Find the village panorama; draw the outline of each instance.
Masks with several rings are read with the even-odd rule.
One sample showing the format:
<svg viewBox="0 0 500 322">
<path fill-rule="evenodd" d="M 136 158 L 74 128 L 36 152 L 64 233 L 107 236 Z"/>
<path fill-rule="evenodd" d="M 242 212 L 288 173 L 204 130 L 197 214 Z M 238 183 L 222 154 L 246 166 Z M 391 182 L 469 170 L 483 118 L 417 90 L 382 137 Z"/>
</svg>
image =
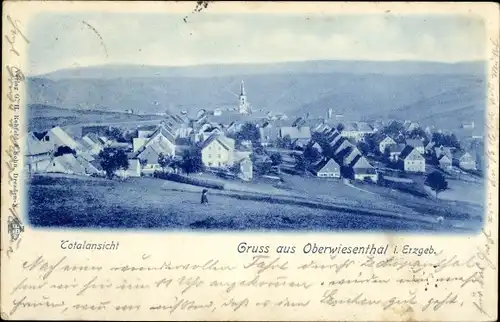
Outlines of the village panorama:
<svg viewBox="0 0 500 322">
<path fill-rule="evenodd" d="M 482 136 L 462 134 L 475 127 L 473 122 L 465 123 L 457 130 L 460 135 L 408 119 L 349 120 L 332 107 L 325 108 L 323 117 L 311 117 L 307 111 L 302 115 L 289 115 L 265 111 L 251 105 L 251 96 L 242 80 L 231 108 L 198 109 L 195 113 L 169 110 L 157 113 L 138 113 L 133 110 L 117 113 L 116 120 L 65 126 L 53 117 L 44 130 L 29 131 L 25 146 L 25 167 L 29 184 L 29 218 L 32 225 L 50 227 L 251 230 L 387 230 L 471 231 L 482 227 L 483 205 L 472 199 L 483 190 L 483 163 Z"/>
</svg>

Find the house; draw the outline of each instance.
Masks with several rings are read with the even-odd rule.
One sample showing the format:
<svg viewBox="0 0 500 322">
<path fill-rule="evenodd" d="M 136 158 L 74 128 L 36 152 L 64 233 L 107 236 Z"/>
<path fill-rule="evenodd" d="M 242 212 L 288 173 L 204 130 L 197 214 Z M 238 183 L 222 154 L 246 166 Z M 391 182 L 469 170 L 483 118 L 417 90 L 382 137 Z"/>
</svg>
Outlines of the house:
<svg viewBox="0 0 500 322">
<path fill-rule="evenodd" d="M 349 166 L 353 170 L 354 180 L 370 180 L 373 182 L 378 182 L 378 174 L 376 170 L 367 160 L 364 156 L 358 155 L 351 163 Z"/>
<path fill-rule="evenodd" d="M 440 155 L 446 154 L 449 159 L 452 160 L 453 158 L 453 152 L 455 149 L 451 147 L 447 147 L 441 146 L 439 147 L 435 147 L 434 149 L 436 158 L 438 159 L 442 156 Z"/>
<path fill-rule="evenodd" d="M 45 171 L 51 173 L 61 173 L 72 174 L 83 175 L 87 174 L 85 168 L 76 158 L 73 154 L 66 154 L 59 156 L 52 159 Z"/>
<path fill-rule="evenodd" d="M 234 160 L 235 140 L 227 137 L 223 135 L 214 134 L 207 139 L 202 143 L 201 150 L 202 161 L 205 166 L 210 167 L 222 167 L 231 166 L 234 164 Z"/>
<path fill-rule="evenodd" d="M 462 169 L 467 170 L 476 170 L 476 160 L 474 156 L 471 153 L 463 151 L 457 151 L 453 153 L 452 163 L 456 166 Z"/>
<path fill-rule="evenodd" d="M 344 137 L 340 137 L 339 135 L 339 139 L 336 140 L 334 145 L 332 146 L 331 147 L 334 154 L 337 155 L 342 151 L 348 148 L 353 149 L 355 148 L 355 145 L 350 142 L 349 140 Z"/>
<path fill-rule="evenodd" d="M 25 166 L 29 173 L 35 172 L 41 172 L 45 171 L 51 161 L 51 157 L 52 153 L 51 146 L 48 142 L 40 141 L 37 136 L 33 132 L 29 132 L 26 137 L 25 149 L 24 153 L 25 159 Z"/>
<path fill-rule="evenodd" d="M 266 123 L 261 127 L 259 129 L 261 144 L 266 147 L 266 146 L 270 146 L 274 144 L 279 137 L 280 135 L 280 129 L 274 126 L 269 123 Z"/>
<path fill-rule="evenodd" d="M 340 165 L 332 158 L 328 159 L 325 159 L 321 161 L 314 166 L 311 171 L 314 174 L 318 177 L 321 177 L 340 178 L 341 174 L 340 173 Z"/>
<path fill-rule="evenodd" d="M 311 134 L 310 127 L 306 126 L 300 127 L 289 126 L 285 126 L 280 128 L 280 137 L 283 138 L 287 136 L 289 136 L 293 145 L 303 146 L 303 145 L 308 143 L 311 138 Z"/>
<path fill-rule="evenodd" d="M 388 147 L 393 146 L 397 144 L 391 137 L 387 136 L 386 136 L 380 141 L 379 146 L 379 151 L 383 154 Z"/>
<path fill-rule="evenodd" d="M 134 151 L 135 153 L 131 159 L 138 159 L 143 166 L 143 172 L 146 174 L 151 174 L 155 171 L 161 169 L 161 167 L 158 160 L 161 155 L 174 157 L 176 153 L 175 137 L 162 123 L 148 138 L 141 138 L 145 142 L 136 150 L 137 146 L 134 146 Z M 138 142 L 134 139 L 134 145 Z"/>
<path fill-rule="evenodd" d="M 219 108 L 217 108 L 213 110 L 213 114 L 214 116 L 218 116 L 222 115 L 222 110 Z"/>
<path fill-rule="evenodd" d="M 446 154 L 442 154 L 438 159 L 438 163 L 440 168 L 444 170 L 448 170 L 452 169 L 452 161 Z"/>
<path fill-rule="evenodd" d="M 93 133 L 87 133 L 82 139 L 82 145 L 86 150 L 88 152 L 91 154 L 96 155 L 100 153 L 106 144 L 97 134 Z"/>
<path fill-rule="evenodd" d="M 407 146 L 404 144 L 395 144 L 397 145 L 393 145 L 389 146 L 389 157 L 391 161 L 396 161 L 400 158 L 399 157 L 405 148 Z"/>
<path fill-rule="evenodd" d="M 420 129 L 420 127 L 419 123 L 416 122 L 406 121 L 404 125 L 404 128 L 406 132 L 411 132 L 415 130 Z"/>
<path fill-rule="evenodd" d="M 238 177 L 243 180 L 246 181 L 251 181 L 253 177 L 253 164 L 249 157 L 245 157 L 238 162 L 239 166 L 239 170 Z"/>
<path fill-rule="evenodd" d="M 165 155 L 175 155 L 175 136 L 161 123 L 154 132 L 150 136 L 146 137 L 134 138 L 133 143 L 133 151 L 139 151 L 144 150 L 149 147 L 156 151 Z"/>
<path fill-rule="evenodd" d="M 374 131 L 372 126 L 365 122 L 349 122 L 344 125 L 344 128 L 341 133 L 342 136 L 348 138 L 355 140 L 356 142 L 361 141 L 366 134 L 374 133 L 376 131 Z"/>
<path fill-rule="evenodd" d="M 66 146 L 76 151 L 84 148 L 78 143 L 60 127 L 58 126 L 48 131 L 45 135 L 41 140 L 41 141 L 45 142 L 50 145 L 52 150 L 56 151 L 58 147 Z"/>
<path fill-rule="evenodd" d="M 325 123 L 318 123 L 312 130 L 312 132 L 321 133 L 325 133 L 323 132 L 328 131 L 332 129 L 331 126 Z"/>
<path fill-rule="evenodd" d="M 425 159 L 421 153 L 417 150 L 411 146 L 407 145 L 403 150 L 399 156 L 399 158 L 402 162 L 404 171 L 413 172 L 425 172 Z"/>
<path fill-rule="evenodd" d="M 408 145 L 412 147 L 417 150 L 417 151 L 423 155 L 425 152 L 425 148 L 422 140 L 420 139 L 410 139 L 406 140 L 406 145 Z"/>
<path fill-rule="evenodd" d="M 115 171 L 115 175 L 122 177 L 140 177 L 141 175 L 141 167 L 140 160 L 138 159 L 128 159 L 129 165 L 127 169 L 120 169 Z"/>
<path fill-rule="evenodd" d="M 87 175 L 103 175 L 106 173 L 105 172 L 100 165 L 99 161 L 95 160 L 89 160 L 81 155 L 77 155 L 79 156 L 76 156 L 77 161 L 84 167 L 85 173 Z"/>
</svg>

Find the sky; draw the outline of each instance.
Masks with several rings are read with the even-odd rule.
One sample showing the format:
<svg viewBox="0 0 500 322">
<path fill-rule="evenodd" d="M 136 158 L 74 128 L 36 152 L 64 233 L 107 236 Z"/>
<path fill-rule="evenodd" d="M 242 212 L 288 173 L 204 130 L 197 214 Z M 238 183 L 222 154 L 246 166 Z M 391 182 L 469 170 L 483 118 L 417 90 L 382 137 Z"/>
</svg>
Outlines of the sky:
<svg viewBox="0 0 500 322">
<path fill-rule="evenodd" d="M 109 64 L 136 64 L 172 66 L 233 63 L 256 63 L 311 60 L 411 60 L 449 62 L 485 59 L 486 36 L 484 22 L 475 16 L 461 15 L 390 15 L 386 14 L 356 15 L 317 15 L 311 16 L 291 15 L 235 14 L 231 15 L 211 14 L 207 12 L 195 13 L 185 23 L 181 14 L 153 14 L 97 13 L 93 12 L 86 14 L 81 13 L 57 14 L 40 14 L 29 23 L 27 32 L 30 43 L 28 50 L 28 75 L 41 74 L 64 68 Z"/>
</svg>

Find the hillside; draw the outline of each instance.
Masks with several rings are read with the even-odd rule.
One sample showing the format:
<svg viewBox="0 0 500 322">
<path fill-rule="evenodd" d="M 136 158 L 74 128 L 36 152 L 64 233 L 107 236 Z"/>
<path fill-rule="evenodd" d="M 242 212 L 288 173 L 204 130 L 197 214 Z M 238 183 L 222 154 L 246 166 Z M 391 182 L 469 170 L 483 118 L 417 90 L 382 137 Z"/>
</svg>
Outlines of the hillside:
<svg viewBox="0 0 500 322">
<path fill-rule="evenodd" d="M 482 62 L 477 61 L 454 63 L 423 62 L 417 61 L 351 61 L 318 60 L 308 61 L 250 64 L 212 64 L 188 66 L 174 66 L 126 65 L 114 64 L 86 67 L 68 68 L 37 76 L 54 80 L 73 78 L 94 78 L 103 79 L 126 78 L 147 78 L 154 77 L 158 78 L 171 77 L 191 77 L 201 78 L 222 77 L 243 75 L 282 74 L 318 74 L 325 73 L 374 74 L 399 75 L 444 74 L 448 75 L 467 74 L 481 74 L 485 68 Z"/>
<path fill-rule="evenodd" d="M 122 113 L 91 110 L 86 111 L 70 109 L 65 109 L 52 106 L 37 104 L 27 105 L 28 127 L 28 131 L 43 131 L 49 129 L 54 126 L 82 125 L 86 124 L 115 123 L 143 122 L 155 119 L 159 119 L 159 117 L 154 115 L 133 115 Z"/>
<path fill-rule="evenodd" d="M 184 67 L 124 66 L 105 66 L 63 70 L 48 75 L 28 79 L 29 102 L 73 109 L 92 109 L 110 111 L 122 111 L 130 109 L 144 113 L 153 113 L 167 109 L 177 111 L 186 110 L 192 114 L 201 109 L 236 107 L 240 81 L 244 79 L 249 101 L 254 109 L 285 113 L 289 115 L 303 115 L 308 112 L 313 116 L 323 116 L 329 108 L 352 119 L 385 117 L 411 119 L 442 127 L 455 128 L 463 121 L 475 121 L 478 126 L 484 125 L 485 87 L 484 65 L 480 63 L 445 64 L 433 63 L 398 62 L 390 63 L 345 62 L 319 62 L 288 63 L 267 65 L 231 65 Z"/>
</svg>

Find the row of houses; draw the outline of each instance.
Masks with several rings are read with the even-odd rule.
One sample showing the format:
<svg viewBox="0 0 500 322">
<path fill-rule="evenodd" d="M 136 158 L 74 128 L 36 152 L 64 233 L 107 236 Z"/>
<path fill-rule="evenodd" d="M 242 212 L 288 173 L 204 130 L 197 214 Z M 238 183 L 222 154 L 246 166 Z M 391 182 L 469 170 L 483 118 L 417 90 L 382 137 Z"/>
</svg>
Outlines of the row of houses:
<svg viewBox="0 0 500 322">
<path fill-rule="evenodd" d="M 44 133 L 29 133 L 25 153 L 26 167 L 29 172 L 55 172 L 86 175 L 98 175 L 104 173 L 97 158 L 100 152 L 106 147 L 114 147 L 122 149 L 126 152 L 129 163 L 129 169 L 116 171 L 116 175 L 127 176 L 151 175 L 162 168 L 159 160 L 161 156 L 179 157 L 185 149 L 200 148 L 202 163 L 209 168 L 228 168 L 238 164 L 241 168 L 239 176 L 246 180 L 251 180 L 253 172 L 250 157 L 251 151 L 240 149 L 236 149 L 234 140 L 227 137 L 220 131 L 213 131 L 207 132 L 197 140 L 192 140 L 183 136 L 164 121 L 153 129 L 145 127 L 137 129 L 137 137 L 132 138 L 132 143 L 121 143 L 107 137 L 101 133 L 88 132 L 81 138 L 74 138 L 59 127 L 55 127 Z M 58 147 L 65 147 L 71 149 L 72 153 L 55 156 Z M 95 132 L 103 132 L 99 130 Z"/>
<path fill-rule="evenodd" d="M 311 146 L 319 150 L 323 157 L 317 164 L 313 165 L 311 172 L 319 177 L 329 177 L 340 178 L 344 168 L 344 176 L 350 176 L 354 179 L 359 180 L 370 180 L 374 182 L 378 182 L 378 174 L 376 170 L 362 154 L 355 144 L 354 144 L 347 138 L 343 136 L 335 129 L 325 129 L 321 134 L 320 141 L 311 141 Z M 350 173 L 349 175 L 345 174 Z"/>
<path fill-rule="evenodd" d="M 474 170 L 477 168 L 475 159 L 472 153 L 451 147 L 446 147 L 442 146 L 436 147 L 434 142 L 430 141 L 424 146 L 424 139 L 407 139 L 405 144 L 398 143 L 388 135 L 379 141 L 379 150 L 382 154 L 388 152 L 392 161 L 403 160 L 404 164 L 403 170 L 407 171 L 420 172 L 425 172 L 425 154 L 435 157 L 441 169 L 448 170 L 455 166 L 465 170 Z M 418 154 L 411 151 L 410 147 L 414 149 Z"/>
</svg>

